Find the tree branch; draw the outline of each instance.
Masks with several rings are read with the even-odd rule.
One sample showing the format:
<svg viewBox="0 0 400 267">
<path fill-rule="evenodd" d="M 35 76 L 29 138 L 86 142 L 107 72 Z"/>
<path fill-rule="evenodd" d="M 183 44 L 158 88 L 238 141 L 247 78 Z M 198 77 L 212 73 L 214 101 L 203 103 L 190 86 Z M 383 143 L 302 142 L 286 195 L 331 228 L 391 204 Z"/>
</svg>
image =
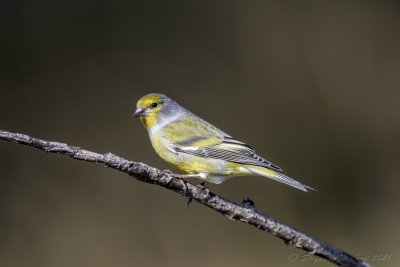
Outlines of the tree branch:
<svg viewBox="0 0 400 267">
<path fill-rule="evenodd" d="M 126 160 L 110 153 L 100 154 L 62 143 L 43 140 L 31 137 L 27 135 L 0 130 L 0 139 L 35 147 L 48 152 L 67 155 L 75 159 L 96 163 L 128 174 L 139 181 L 158 185 L 187 197 L 207 206 L 220 213 L 232 220 L 238 220 L 254 226 L 261 230 L 266 231 L 284 240 L 286 244 L 291 244 L 310 253 L 325 259 L 340 266 L 369 266 L 368 264 L 358 259 L 339 249 L 286 225 L 271 217 L 258 211 L 250 200 L 245 201 L 239 204 L 223 198 L 211 192 L 202 186 L 196 186 L 180 179 L 169 171 L 161 171 L 145 164 Z"/>
</svg>

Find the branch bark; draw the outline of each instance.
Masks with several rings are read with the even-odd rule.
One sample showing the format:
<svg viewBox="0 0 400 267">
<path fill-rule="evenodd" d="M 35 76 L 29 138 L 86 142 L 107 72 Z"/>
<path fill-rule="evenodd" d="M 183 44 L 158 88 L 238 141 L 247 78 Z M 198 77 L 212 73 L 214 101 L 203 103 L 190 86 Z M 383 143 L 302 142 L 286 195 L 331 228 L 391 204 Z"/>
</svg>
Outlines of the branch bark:
<svg viewBox="0 0 400 267">
<path fill-rule="evenodd" d="M 31 137 L 27 135 L 0 130 L 0 139 L 35 147 L 47 152 L 56 153 L 69 156 L 75 159 L 87 161 L 124 172 L 142 182 L 155 184 L 176 192 L 184 196 L 194 200 L 222 214 L 232 220 L 238 220 L 254 226 L 263 231 L 268 232 L 282 239 L 285 243 L 293 245 L 315 255 L 325 259 L 340 266 L 369 266 L 368 264 L 335 247 L 325 243 L 313 237 L 299 231 L 257 210 L 250 199 L 239 204 L 219 196 L 211 192 L 202 186 L 197 186 L 180 179 L 169 171 L 162 171 L 142 163 L 129 161 L 110 153 L 100 154 L 62 143 L 49 141 Z"/>
</svg>

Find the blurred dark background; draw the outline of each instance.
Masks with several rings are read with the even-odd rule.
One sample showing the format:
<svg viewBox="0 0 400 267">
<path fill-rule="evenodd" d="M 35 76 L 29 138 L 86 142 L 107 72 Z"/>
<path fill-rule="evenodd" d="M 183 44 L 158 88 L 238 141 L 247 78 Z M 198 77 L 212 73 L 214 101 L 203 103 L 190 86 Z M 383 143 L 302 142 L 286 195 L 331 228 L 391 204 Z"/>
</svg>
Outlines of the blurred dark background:
<svg viewBox="0 0 400 267">
<path fill-rule="evenodd" d="M 131 116 L 140 97 L 151 92 L 164 93 L 196 114 L 250 145 L 261 155 L 282 167 L 286 174 L 316 188 L 317 192 L 306 193 L 261 177 L 247 177 L 232 179 L 221 185 L 208 185 L 213 191 L 235 201 L 250 197 L 261 211 L 366 260 L 375 266 L 399 266 L 399 204 L 400 94 L 400 5 L 392 1 L 145 1 L 1 1 L 0 6 L 0 128 L 78 146 L 101 153 L 111 152 L 131 160 L 143 162 L 162 169 L 169 168 L 153 151 L 146 132 L 138 119 Z M 307 258 L 303 252 L 266 233 L 244 224 L 231 221 L 195 202 L 187 209 L 185 198 L 159 187 L 141 183 L 123 174 L 90 164 L 0 140 L 0 266 L 187 266 L 310 266 L 316 259 L 318 266 L 333 266 L 316 258 Z"/>
</svg>

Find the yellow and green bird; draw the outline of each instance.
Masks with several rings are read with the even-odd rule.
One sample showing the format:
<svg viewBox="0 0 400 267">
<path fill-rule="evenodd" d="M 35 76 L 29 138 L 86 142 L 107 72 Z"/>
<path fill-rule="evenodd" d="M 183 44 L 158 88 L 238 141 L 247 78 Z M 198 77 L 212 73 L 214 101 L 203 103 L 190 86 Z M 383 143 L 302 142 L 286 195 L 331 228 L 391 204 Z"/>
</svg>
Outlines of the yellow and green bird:
<svg viewBox="0 0 400 267">
<path fill-rule="evenodd" d="M 180 177 L 196 177 L 212 183 L 219 184 L 230 178 L 235 176 L 254 175 L 260 175 L 286 184 L 301 190 L 314 189 L 278 172 L 283 170 L 282 169 L 261 157 L 257 155 L 251 147 L 244 143 L 235 139 L 211 124 L 200 118 L 184 108 L 174 101 L 163 94 L 151 93 L 141 98 L 137 103 L 137 109 L 133 115 L 140 118 L 148 132 L 153 147 L 159 156 L 173 166 L 187 174 Z"/>
</svg>

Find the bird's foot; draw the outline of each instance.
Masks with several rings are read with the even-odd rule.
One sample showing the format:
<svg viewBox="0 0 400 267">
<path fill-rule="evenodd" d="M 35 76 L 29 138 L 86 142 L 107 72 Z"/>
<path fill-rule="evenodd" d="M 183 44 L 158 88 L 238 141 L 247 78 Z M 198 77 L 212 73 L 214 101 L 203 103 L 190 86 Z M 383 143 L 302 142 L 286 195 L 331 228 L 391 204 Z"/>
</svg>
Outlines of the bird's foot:
<svg viewBox="0 0 400 267">
<path fill-rule="evenodd" d="M 200 182 L 198 185 L 197 183 L 197 187 L 204 188 L 208 188 L 205 186 L 206 182 L 207 181 L 204 181 Z"/>
<path fill-rule="evenodd" d="M 184 194 L 186 194 L 188 190 L 188 187 L 186 181 L 185 181 L 183 176 L 185 176 L 185 175 L 173 173 L 172 171 L 168 170 L 163 170 L 163 173 L 166 174 L 167 174 L 173 177 L 174 178 L 175 178 L 179 179 L 181 184 L 183 184 L 184 188 L 183 190 Z"/>
<path fill-rule="evenodd" d="M 205 183 L 207 182 L 203 181 L 198 184 L 195 186 L 201 189 L 201 193 L 199 194 L 204 194 L 204 192 L 206 196 L 207 194 L 208 196 L 209 190 L 205 185 Z M 187 204 L 188 209 L 190 206 L 191 201 L 192 203 L 193 198 L 191 197 L 189 197 Z"/>
<path fill-rule="evenodd" d="M 208 195 L 209 191 L 209 188 L 205 186 L 206 182 L 207 181 L 204 181 L 200 182 L 198 185 L 197 183 L 197 187 L 201 189 L 201 190 L 202 195 L 204 191 L 205 195 Z"/>
<path fill-rule="evenodd" d="M 175 177 L 175 174 L 170 170 L 164 170 L 163 169 L 162 174 L 167 174 L 173 177 Z"/>
<path fill-rule="evenodd" d="M 250 198 L 246 197 L 245 200 L 244 198 L 240 204 L 242 207 L 246 208 L 255 209 L 255 205 L 254 200 L 253 202 Z"/>
</svg>

